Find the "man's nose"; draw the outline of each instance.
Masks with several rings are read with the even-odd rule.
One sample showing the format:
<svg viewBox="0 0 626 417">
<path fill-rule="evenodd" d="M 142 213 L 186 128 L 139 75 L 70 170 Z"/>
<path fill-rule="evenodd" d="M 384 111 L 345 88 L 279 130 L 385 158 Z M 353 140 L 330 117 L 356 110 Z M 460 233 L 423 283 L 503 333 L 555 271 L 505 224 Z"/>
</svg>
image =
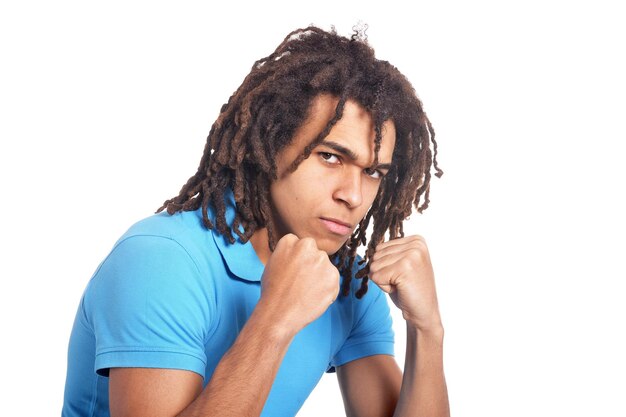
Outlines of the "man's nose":
<svg viewBox="0 0 626 417">
<path fill-rule="evenodd" d="M 362 189 L 362 172 L 357 169 L 351 169 L 343 172 L 336 189 L 334 193 L 334 198 L 343 201 L 348 207 L 353 208 L 360 206 L 363 200 Z"/>
</svg>

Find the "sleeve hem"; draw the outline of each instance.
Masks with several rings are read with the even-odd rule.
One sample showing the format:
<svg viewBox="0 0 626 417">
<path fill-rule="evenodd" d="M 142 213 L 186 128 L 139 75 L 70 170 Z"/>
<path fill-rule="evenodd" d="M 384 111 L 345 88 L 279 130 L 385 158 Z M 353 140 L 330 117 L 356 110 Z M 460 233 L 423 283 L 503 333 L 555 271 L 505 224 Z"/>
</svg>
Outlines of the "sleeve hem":
<svg viewBox="0 0 626 417">
<path fill-rule="evenodd" d="M 95 371 L 102 376 L 108 376 L 109 368 L 118 367 L 158 368 L 186 370 L 194 372 L 205 378 L 206 360 L 188 352 L 165 351 L 159 350 L 121 349 L 112 351 L 110 350 L 96 355 L 95 366 Z"/>
<path fill-rule="evenodd" d="M 381 341 L 377 342 L 364 342 L 344 348 L 342 352 L 333 358 L 329 365 L 329 368 L 325 371 L 330 373 L 335 372 L 336 367 L 343 365 L 347 363 L 361 358 L 380 354 L 394 356 L 394 345 L 393 341 Z"/>
</svg>

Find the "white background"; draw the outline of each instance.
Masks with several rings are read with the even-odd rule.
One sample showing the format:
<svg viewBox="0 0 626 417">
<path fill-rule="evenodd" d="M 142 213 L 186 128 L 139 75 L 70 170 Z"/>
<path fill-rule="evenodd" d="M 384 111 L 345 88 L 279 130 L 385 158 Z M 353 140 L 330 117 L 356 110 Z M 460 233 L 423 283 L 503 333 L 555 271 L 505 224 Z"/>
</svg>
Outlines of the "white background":
<svg viewBox="0 0 626 417">
<path fill-rule="evenodd" d="M 409 231 L 424 235 L 430 244 L 445 329 L 445 365 L 453 416 L 625 416 L 626 366 L 623 241 L 625 232 L 624 166 L 626 67 L 624 60 L 625 16 L 615 1 L 413 2 L 410 10 L 402 3 L 332 1 L 211 5 L 207 2 L 116 2 L 4 2 L 0 8 L 0 154 L 2 258 L 0 266 L 0 305 L 3 396 L 0 415 L 59 416 L 65 376 L 67 342 L 79 298 L 95 267 L 130 224 L 152 213 L 165 199 L 175 195 L 197 167 L 211 123 L 256 59 L 269 54 L 290 30 L 313 23 L 328 29 L 332 23 L 345 36 L 359 19 L 369 24 L 368 36 L 379 57 L 390 61 L 411 79 L 437 131 L 444 177 L 433 180 L 431 209 L 410 219 Z M 341 415 L 343 408 L 334 375 L 324 377 L 298 416 Z M 403 363 L 404 326 L 396 313 L 397 357 Z"/>
</svg>

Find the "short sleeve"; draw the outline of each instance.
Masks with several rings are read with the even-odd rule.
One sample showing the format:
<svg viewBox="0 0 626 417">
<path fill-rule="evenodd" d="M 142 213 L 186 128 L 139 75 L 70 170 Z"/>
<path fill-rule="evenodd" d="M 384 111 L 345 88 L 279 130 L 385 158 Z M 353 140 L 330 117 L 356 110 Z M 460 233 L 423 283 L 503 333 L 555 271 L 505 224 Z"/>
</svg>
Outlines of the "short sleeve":
<svg viewBox="0 0 626 417">
<path fill-rule="evenodd" d="M 85 293 L 84 302 L 85 318 L 93 329 L 96 343 L 95 371 L 106 376 L 110 367 L 136 367 L 181 369 L 196 372 L 204 377 L 206 365 L 205 341 L 214 319 L 215 306 L 214 291 L 209 277 L 202 277 L 192 257 L 177 241 L 166 237 L 141 235 L 128 237 L 118 243 L 96 272 Z"/>
<path fill-rule="evenodd" d="M 355 313 L 354 318 L 354 324 L 345 342 L 331 360 L 330 373 L 336 367 L 357 359 L 378 354 L 394 355 L 394 333 L 392 327 L 392 320 L 386 296 L 374 283 L 370 282 L 368 291 L 361 300 L 353 299 Z"/>
</svg>

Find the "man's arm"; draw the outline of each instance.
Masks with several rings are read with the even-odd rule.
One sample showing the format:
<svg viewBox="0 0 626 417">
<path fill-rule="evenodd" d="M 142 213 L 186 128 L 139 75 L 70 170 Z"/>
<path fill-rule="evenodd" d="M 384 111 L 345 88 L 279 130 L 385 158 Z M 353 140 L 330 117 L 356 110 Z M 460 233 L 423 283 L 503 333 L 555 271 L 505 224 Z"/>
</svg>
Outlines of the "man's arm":
<svg viewBox="0 0 626 417">
<path fill-rule="evenodd" d="M 194 372 L 167 369 L 127 368 L 114 368 L 110 370 L 110 409 L 112 417 L 163 416 L 251 416 L 260 414 L 282 360 L 295 334 L 272 324 L 268 326 L 270 316 L 260 307 L 254 311 L 233 345 L 219 363 L 207 387 L 202 391 L 202 377 Z"/>
<path fill-rule="evenodd" d="M 450 414 L 447 390 L 443 367 L 443 327 L 426 330 L 419 330 L 407 322 L 407 342 L 404 373 L 399 401 L 393 416 L 449 416 Z"/>
<path fill-rule="evenodd" d="M 393 240 L 379 245 L 370 263 L 370 278 L 384 291 L 388 293 L 396 306 L 401 309 L 407 325 L 407 343 L 404 376 L 400 372 L 393 358 L 380 355 L 356 360 L 338 368 L 337 373 L 348 416 L 393 416 L 397 417 L 420 416 L 446 417 L 450 415 L 449 404 L 443 366 L 443 328 L 440 318 L 434 282 L 434 275 L 425 241 L 418 236 Z"/>
<path fill-rule="evenodd" d="M 379 417 L 392 416 L 400 395 L 402 380 L 402 373 L 394 358 L 388 355 L 374 355 L 355 360 L 338 367 L 336 372 L 344 403 L 345 410 L 348 417 Z"/>
<path fill-rule="evenodd" d="M 450 416 L 446 384 L 443 369 L 443 358 L 442 351 L 443 331 L 424 332 L 413 329 L 407 324 L 407 344 L 404 371 L 404 376 L 393 357 L 385 355 L 375 355 L 350 362 L 337 368 L 337 375 L 348 417 L 413 416 Z"/>
<path fill-rule="evenodd" d="M 233 416 L 258 416 L 261 412 L 283 358 L 294 336 L 305 326 L 321 315 L 333 302 L 339 292 L 339 278 L 337 269 L 329 260 L 326 253 L 318 250 L 313 239 L 299 239 L 293 235 L 286 235 L 278 243 L 267 263 L 262 280 L 262 293 L 258 304 L 233 345 L 220 361 L 206 387 L 202 390 L 202 377 L 190 371 L 137 368 L 114 368 L 110 369 L 109 402 L 112 417 Z"/>
</svg>

